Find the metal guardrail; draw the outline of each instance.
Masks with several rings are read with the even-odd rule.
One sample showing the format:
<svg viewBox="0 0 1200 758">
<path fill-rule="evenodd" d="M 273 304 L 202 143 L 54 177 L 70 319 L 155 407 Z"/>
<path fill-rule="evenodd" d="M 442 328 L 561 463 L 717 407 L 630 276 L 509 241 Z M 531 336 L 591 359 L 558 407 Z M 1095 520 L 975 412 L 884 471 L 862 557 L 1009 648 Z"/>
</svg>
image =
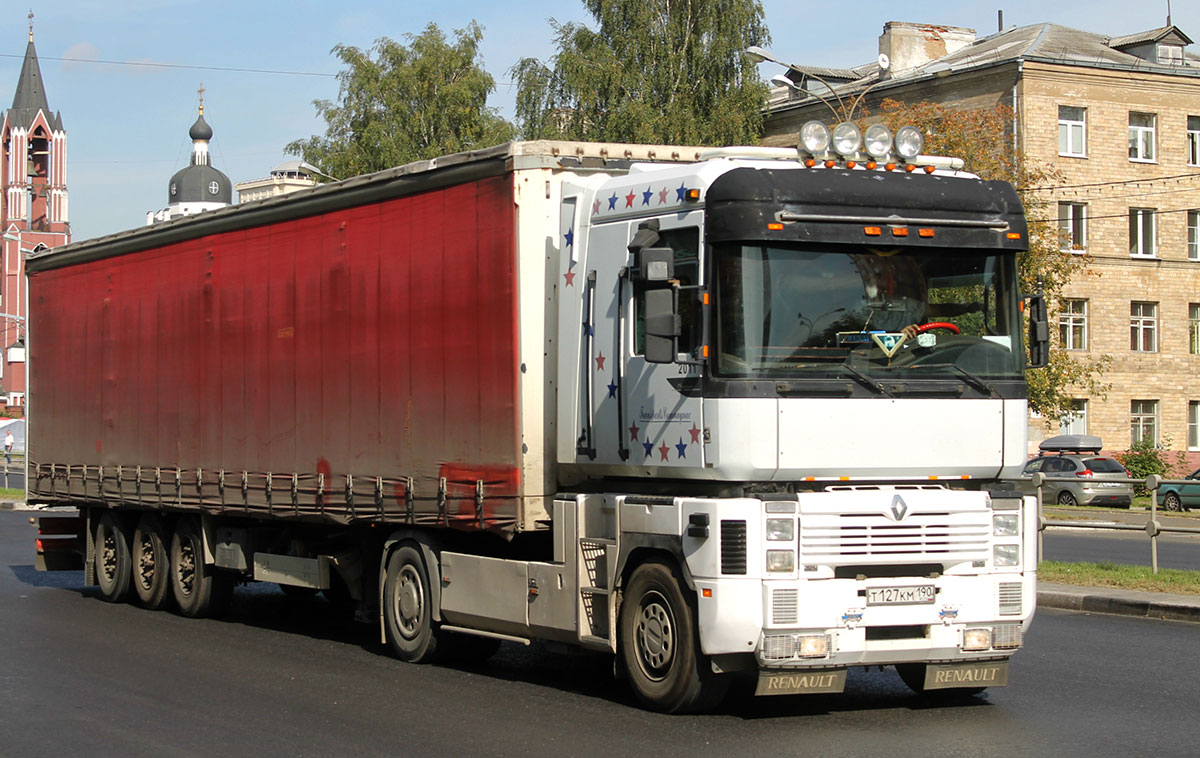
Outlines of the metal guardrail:
<svg viewBox="0 0 1200 758">
<path fill-rule="evenodd" d="M 1200 534 L 1200 527 L 1184 527 L 1165 525 L 1158 521 L 1157 491 L 1161 486 L 1170 484 L 1197 486 L 1197 480 L 1182 479 L 1166 479 L 1158 475 L 1151 475 L 1143 479 L 1130 477 L 1110 478 L 1106 477 L 1103 481 L 1143 485 L 1150 493 L 1150 519 L 1143 525 L 1088 521 L 1049 521 L 1045 518 L 1043 508 L 1043 485 L 1047 482 L 1079 482 L 1078 477 L 1049 477 L 1040 472 L 1034 472 L 1030 481 L 1035 486 L 1039 519 L 1038 551 L 1040 560 L 1043 554 L 1043 533 L 1047 527 L 1104 529 L 1130 531 L 1145 531 L 1149 537 L 1151 545 L 1151 564 L 1153 573 L 1158 574 L 1158 535 L 1165 533 Z"/>
</svg>

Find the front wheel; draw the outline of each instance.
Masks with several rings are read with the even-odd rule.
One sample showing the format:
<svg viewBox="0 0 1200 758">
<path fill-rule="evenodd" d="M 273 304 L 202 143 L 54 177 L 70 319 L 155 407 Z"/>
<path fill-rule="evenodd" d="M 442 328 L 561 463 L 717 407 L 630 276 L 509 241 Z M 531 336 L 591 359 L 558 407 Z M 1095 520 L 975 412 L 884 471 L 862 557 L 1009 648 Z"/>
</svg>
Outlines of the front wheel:
<svg viewBox="0 0 1200 758">
<path fill-rule="evenodd" d="M 896 668 L 901 678 L 910 689 L 919 694 L 944 699 L 953 699 L 970 697 L 984 692 L 987 687 L 973 687 L 949 688 L 926 690 L 925 683 L 927 664 L 921 663 L 910 663 L 908 664 L 897 664 Z"/>
<path fill-rule="evenodd" d="M 1181 500 L 1178 494 L 1170 492 L 1163 497 L 1163 506 L 1166 511 L 1182 511 L 1183 509 Z"/>
<path fill-rule="evenodd" d="M 638 699 L 648 708 L 669 713 L 695 712 L 710 709 L 720 702 L 728 688 L 728 678 L 714 674 L 707 658 L 699 649 L 695 607 L 685 596 L 675 569 L 664 563 L 655 561 L 643 564 L 635 569 L 624 592 L 619 625 L 619 637 L 622 660 Z"/>
<path fill-rule="evenodd" d="M 382 612 L 384 616 L 386 637 L 396 656 L 405 661 L 419 663 L 431 661 L 436 653 L 438 640 L 432 616 L 431 595 L 427 568 L 419 549 L 410 545 L 401 545 L 390 555 L 387 565 Z"/>
</svg>

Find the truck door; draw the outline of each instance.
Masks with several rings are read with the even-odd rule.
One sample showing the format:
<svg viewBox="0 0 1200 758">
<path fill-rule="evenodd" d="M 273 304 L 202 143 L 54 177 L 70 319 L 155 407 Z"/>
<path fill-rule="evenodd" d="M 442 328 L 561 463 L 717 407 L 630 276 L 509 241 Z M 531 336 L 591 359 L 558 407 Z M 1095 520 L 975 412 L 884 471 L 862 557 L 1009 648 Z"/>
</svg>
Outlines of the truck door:
<svg viewBox="0 0 1200 758">
<path fill-rule="evenodd" d="M 679 302 L 681 329 L 679 340 L 680 362 L 668 364 L 648 363 L 644 357 L 645 336 L 642 299 L 646 285 L 635 274 L 636 260 L 631 256 L 627 273 L 621 280 L 624 335 L 621 353 L 619 383 L 622 403 L 621 434 L 618 454 L 634 465 L 649 467 L 705 467 L 704 425 L 701 400 L 702 366 L 693 362 L 702 339 L 698 286 L 702 284 L 700 212 L 679 216 L 660 220 L 659 239 L 652 247 L 673 249 L 675 278 L 680 283 Z M 637 223 L 630 228 L 630 237 L 637 231 Z"/>
</svg>

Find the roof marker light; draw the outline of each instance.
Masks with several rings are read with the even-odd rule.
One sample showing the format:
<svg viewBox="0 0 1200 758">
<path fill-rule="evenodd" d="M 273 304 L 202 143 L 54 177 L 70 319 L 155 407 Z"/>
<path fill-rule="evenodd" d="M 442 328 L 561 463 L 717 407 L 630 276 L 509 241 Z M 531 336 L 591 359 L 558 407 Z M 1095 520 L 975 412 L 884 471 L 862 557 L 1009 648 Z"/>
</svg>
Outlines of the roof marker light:
<svg viewBox="0 0 1200 758">
<path fill-rule="evenodd" d="M 886 171 L 893 171 L 897 168 L 897 164 L 893 163 L 887 163 L 884 167 Z"/>
<path fill-rule="evenodd" d="M 816 160 L 812 158 L 808 158 L 804 160 L 804 165 L 809 168 L 813 168 L 816 164 Z"/>
<path fill-rule="evenodd" d="M 879 236 L 883 233 L 881 227 L 875 226 L 864 226 L 864 231 L 867 236 Z"/>
<path fill-rule="evenodd" d="M 829 159 L 831 160 L 826 160 L 824 164 L 825 168 L 830 169 L 836 167 L 836 161 Z"/>
<path fill-rule="evenodd" d="M 936 167 L 932 165 L 926 165 L 924 168 L 925 173 L 930 174 L 934 173 L 936 171 Z"/>
<path fill-rule="evenodd" d="M 878 163 L 874 160 L 870 160 L 866 162 L 865 167 L 869 170 L 874 170 L 878 167 Z"/>
<path fill-rule="evenodd" d="M 686 192 L 686 200 L 690 202 L 697 202 L 700 198 L 700 194 L 701 194 L 699 189 L 688 189 Z"/>
<path fill-rule="evenodd" d="M 784 228 L 784 224 L 777 222 L 769 222 L 767 226 L 768 230 L 773 231 L 782 231 Z"/>
<path fill-rule="evenodd" d="M 907 237 L 909 234 L 909 229 L 906 227 L 892 227 L 891 230 L 892 236 L 897 237 Z"/>
<path fill-rule="evenodd" d="M 1022 235 L 1019 233 L 1013 232 L 1009 232 L 1006 234 L 1006 238 L 1012 240 L 1020 240 Z"/>
<path fill-rule="evenodd" d="M 919 228 L 918 231 L 918 236 L 922 238 L 931 238 L 935 236 L 935 231 L 931 228 Z"/>
</svg>

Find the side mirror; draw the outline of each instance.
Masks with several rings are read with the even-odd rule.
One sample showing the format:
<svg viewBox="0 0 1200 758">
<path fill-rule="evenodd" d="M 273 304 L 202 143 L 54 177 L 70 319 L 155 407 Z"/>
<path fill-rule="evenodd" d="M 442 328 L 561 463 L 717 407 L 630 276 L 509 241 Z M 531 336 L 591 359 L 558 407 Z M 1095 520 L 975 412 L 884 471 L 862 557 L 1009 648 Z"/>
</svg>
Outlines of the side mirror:
<svg viewBox="0 0 1200 758">
<path fill-rule="evenodd" d="M 1047 307 L 1044 295 L 1040 292 L 1029 296 L 1029 351 L 1030 357 L 1029 368 L 1039 368 L 1044 367 L 1048 364 L 1049 356 L 1049 328 Z"/>
<path fill-rule="evenodd" d="M 680 319 L 676 307 L 675 288 L 659 288 L 644 291 L 643 309 L 645 326 L 645 337 L 644 358 L 649 363 L 665 364 L 674 362 L 676 355 L 676 345 L 680 330 Z"/>
<path fill-rule="evenodd" d="M 674 251 L 670 248 L 643 248 L 638 252 L 639 268 L 639 274 L 642 281 L 649 283 L 663 284 L 675 278 L 674 265 Z"/>
</svg>

